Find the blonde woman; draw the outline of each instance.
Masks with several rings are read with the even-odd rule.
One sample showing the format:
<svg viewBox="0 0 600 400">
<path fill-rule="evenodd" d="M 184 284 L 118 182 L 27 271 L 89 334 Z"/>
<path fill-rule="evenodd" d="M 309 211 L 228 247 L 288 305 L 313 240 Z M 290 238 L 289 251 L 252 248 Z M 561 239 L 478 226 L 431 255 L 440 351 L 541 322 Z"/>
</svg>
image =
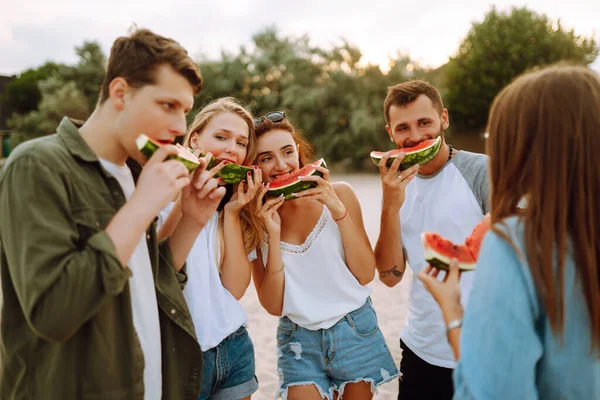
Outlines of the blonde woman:
<svg viewBox="0 0 600 400">
<path fill-rule="evenodd" d="M 204 363 L 200 399 L 249 399 L 258 387 L 255 371 L 254 348 L 246 330 L 247 314 L 239 303 L 249 284 L 251 273 L 249 259 L 253 259 L 259 240 L 255 226 L 245 208 L 254 198 L 262 182 L 261 170 L 256 167 L 236 188 L 229 185 L 227 193 L 217 211 L 199 235 L 187 259 L 188 282 L 184 290 L 184 295 L 193 320 L 196 332 L 204 357 Z M 222 98 L 211 103 L 197 114 L 184 139 L 184 145 L 229 162 L 248 166 L 254 157 L 255 140 L 254 127 L 250 113 L 233 98 Z M 164 221 L 159 232 L 159 237 L 163 238 L 170 235 L 181 216 L 180 202 L 174 202 L 160 214 Z"/>
</svg>

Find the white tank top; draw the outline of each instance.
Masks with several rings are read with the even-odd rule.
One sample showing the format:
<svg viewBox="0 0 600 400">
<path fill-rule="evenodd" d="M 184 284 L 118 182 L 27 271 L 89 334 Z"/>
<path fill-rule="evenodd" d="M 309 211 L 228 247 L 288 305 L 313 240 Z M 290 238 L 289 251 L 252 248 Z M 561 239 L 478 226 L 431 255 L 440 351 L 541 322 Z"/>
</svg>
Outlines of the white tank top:
<svg viewBox="0 0 600 400">
<path fill-rule="evenodd" d="M 241 305 L 223 285 L 221 280 L 217 262 L 220 258 L 218 242 L 218 213 L 214 213 L 198 236 L 186 260 L 188 281 L 183 292 L 193 321 L 197 337 L 203 352 L 215 347 L 228 336 L 233 333 L 243 325 L 247 325 L 247 314 Z M 164 222 L 173 207 L 173 202 L 161 212 L 159 217 L 160 223 Z"/>
<path fill-rule="evenodd" d="M 350 312 L 360 308 L 365 302 L 371 293 L 372 289 L 361 285 L 347 267 L 341 235 L 337 225 L 332 219 L 328 209 L 324 206 L 323 211 L 316 225 L 303 244 L 297 245 L 281 242 L 282 258 L 285 276 L 285 286 L 282 316 L 286 316 L 295 323 L 309 330 L 328 329 Z M 265 263 L 268 256 L 268 238 L 265 233 L 265 241 L 261 246 L 261 250 Z"/>
</svg>

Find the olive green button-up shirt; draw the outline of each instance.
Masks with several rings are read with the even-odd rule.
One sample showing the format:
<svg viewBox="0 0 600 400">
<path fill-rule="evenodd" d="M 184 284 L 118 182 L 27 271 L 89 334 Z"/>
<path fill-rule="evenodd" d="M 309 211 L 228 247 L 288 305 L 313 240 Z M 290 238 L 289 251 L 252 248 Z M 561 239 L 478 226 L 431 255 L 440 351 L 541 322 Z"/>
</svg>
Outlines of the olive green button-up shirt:
<svg viewBox="0 0 600 400">
<path fill-rule="evenodd" d="M 65 117 L 58 128 L 56 134 L 27 142 L 15 149 L 0 174 L 0 268 L 3 300 L 0 324 L 0 399 L 144 399 L 143 354 L 133 324 L 130 292 L 128 282 L 131 272 L 121 265 L 112 241 L 104 229 L 126 200 L 119 184 L 100 164 L 97 157 L 82 138 L 75 124 Z M 172 260 L 168 241 L 156 242 L 156 222 L 152 222 L 146 236 L 155 283 L 161 330 L 163 399 L 197 399 L 200 389 L 202 366 L 202 354 L 182 291 L 186 275 L 176 273 L 170 264 Z M 142 168 L 136 162 L 128 162 L 135 179 Z"/>
</svg>

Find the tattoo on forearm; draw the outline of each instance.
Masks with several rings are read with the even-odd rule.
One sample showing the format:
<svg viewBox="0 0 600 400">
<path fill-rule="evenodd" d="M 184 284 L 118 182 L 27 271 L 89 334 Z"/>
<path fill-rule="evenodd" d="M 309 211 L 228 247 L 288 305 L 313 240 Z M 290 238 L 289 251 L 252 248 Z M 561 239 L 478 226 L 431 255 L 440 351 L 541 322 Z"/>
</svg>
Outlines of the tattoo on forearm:
<svg viewBox="0 0 600 400">
<path fill-rule="evenodd" d="M 381 278 L 385 278 L 391 275 L 393 275 L 397 277 L 402 277 L 403 273 L 403 272 L 398 270 L 398 266 L 396 265 L 394 265 L 394 267 L 388 270 L 382 271 L 379 274 Z"/>
</svg>

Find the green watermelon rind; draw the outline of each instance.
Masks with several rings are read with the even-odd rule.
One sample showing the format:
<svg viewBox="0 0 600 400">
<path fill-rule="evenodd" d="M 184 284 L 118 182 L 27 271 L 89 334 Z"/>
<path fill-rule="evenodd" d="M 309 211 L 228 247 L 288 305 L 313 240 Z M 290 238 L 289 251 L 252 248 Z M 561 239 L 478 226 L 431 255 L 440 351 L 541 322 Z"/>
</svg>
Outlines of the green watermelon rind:
<svg viewBox="0 0 600 400">
<path fill-rule="evenodd" d="M 154 153 L 161 146 L 151 141 L 146 135 L 141 134 L 136 140 L 136 144 L 138 148 L 147 159 L 149 160 Z M 174 159 L 180 161 L 191 173 L 199 167 L 199 162 L 195 162 L 179 156 L 177 155 L 172 155 L 167 157 L 167 159 Z"/>
<path fill-rule="evenodd" d="M 214 176 L 222 178 L 224 183 L 231 184 L 238 184 L 242 181 L 247 179 L 247 174 L 255 169 L 248 167 L 232 163 L 228 163 Z M 210 170 L 221 162 L 218 158 L 212 157 L 208 165 L 208 169 Z M 203 157 L 206 155 L 201 153 L 199 157 Z M 193 149 L 188 149 L 189 151 L 193 152 Z"/>
<path fill-rule="evenodd" d="M 284 187 L 267 191 L 266 196 L 271 197 L 278 197 L 284 194 L 284 200 L 292 200 L 297 199 L 292 194 L 301 192 L 318 186 L 318 183 L 313 181 L 299 181 Z M 317 164 L 313 163 L 313 165 L 318 165 L 326 167 L 326 163 L 323 159 L 319 159 Z M 322 173 L 316 170 L 309 176 L 318 176 L 322 177 Z"/>
<path fill-rule="evenodd" d="M 422 165 L 432 160 L 436 156 L 440 149 L 442 141 L 439 135 L 436 141 L 433 146 L 430 147 L 417 152 L 406 154 L 404 158 L 399 167 L 399 171 L 405 170 L 416 164 Z M 396 157 L 390 157 L 386 164 L 387 168 L 390 168 Z M 371 156 L 372 161 L 378 166 L 381 159 L 376 157 Z"/>
</svg>

